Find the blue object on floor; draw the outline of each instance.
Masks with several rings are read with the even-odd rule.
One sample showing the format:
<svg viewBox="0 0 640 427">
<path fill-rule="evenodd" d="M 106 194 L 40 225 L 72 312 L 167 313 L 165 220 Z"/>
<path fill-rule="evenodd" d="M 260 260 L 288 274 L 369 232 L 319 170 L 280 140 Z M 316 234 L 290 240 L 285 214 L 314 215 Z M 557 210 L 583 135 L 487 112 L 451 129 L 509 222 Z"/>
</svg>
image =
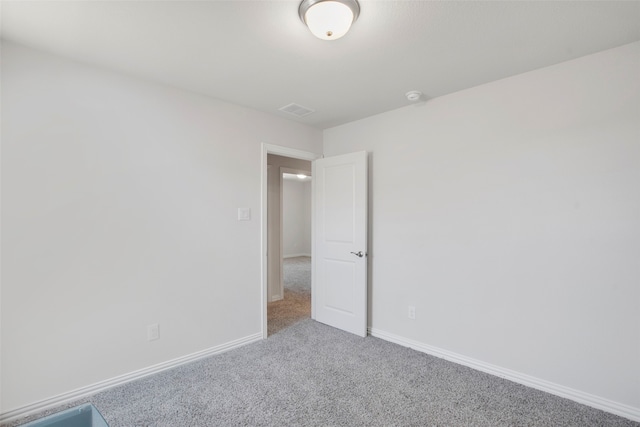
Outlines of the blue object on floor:
<svg viewBox="0 0 640 427">
<path fill-rule="evenodd" d="M 23 425 L 20 427 L 109 427 L 99 411 L 91 404 L 84 404 L 34 421 Z"/>
</svg>

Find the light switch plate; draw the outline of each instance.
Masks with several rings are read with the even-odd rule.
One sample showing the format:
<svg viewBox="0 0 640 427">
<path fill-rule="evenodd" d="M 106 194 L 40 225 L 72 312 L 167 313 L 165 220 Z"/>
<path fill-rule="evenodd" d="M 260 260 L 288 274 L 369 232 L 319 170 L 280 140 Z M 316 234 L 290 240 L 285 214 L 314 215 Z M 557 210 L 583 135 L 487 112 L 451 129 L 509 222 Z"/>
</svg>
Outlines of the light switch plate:
<svg viewBox="0 0 640 427">
<path fill-rule="evenodd" d="M 249 208 L 238 208 L 238 220 L 241 221 L 249 221 L 251 218 L 251 209 Z"/>
</svg>

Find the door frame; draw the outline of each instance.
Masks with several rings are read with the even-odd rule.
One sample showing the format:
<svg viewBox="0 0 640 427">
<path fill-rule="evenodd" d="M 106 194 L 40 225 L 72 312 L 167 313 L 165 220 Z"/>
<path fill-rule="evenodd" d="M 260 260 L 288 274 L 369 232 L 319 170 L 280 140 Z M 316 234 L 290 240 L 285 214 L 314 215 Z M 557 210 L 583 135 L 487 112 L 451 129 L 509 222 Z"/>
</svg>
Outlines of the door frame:
<svg viewBox="0 0 640 427">
<path fill-rule="evenodd" d="M 261 254 L 260 258 L 261 272 L 261 301 L 260 306 L 263 339 L 267 339 L 267 298 L 268 294 L 267 265 L 268 246 L 267 235 L 268 226 L 267 219 L 267 204 L 268 190 L 267 186 L 268 154 L 272 154 L 287 157 L 311 161 L 324 157 L 322 154 L 266 143 L 262 143 L 261 152 L 261 210 L 260 214 L 261 222 Z M 314 219 L 312 213 L 312 243 L 314 240 Z M 314 190 L 312 184 L 312 201 Z M 314 249 L 312 244 L 312 258 Z M 312 318 L 313 316 L 313 307 L 312 309 Z"/>
</svg>

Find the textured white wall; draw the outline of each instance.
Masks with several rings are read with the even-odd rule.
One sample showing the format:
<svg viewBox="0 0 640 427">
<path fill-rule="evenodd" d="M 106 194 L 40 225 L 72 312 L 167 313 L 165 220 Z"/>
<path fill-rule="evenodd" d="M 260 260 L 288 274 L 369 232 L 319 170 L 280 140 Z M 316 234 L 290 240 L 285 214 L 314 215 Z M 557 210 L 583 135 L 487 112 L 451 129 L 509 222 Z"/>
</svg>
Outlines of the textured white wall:
<svg viewBox="0 0 640 427">
<path fill-rule="evenodd" d="M 290 256 L 311 255 L 311 181 L 283 180 L 283 256 L 286 257 Z"/>
<path fill-rule="evenodd" d="M 260 235 L 261 142 L 266 142 L 314 152 L 321 152 L 321 131 L 273 116 L 163 86 L 88 67 L 4 42 L 2 50 L 2 371 L 3 412 L 106 379 L 252 335 L 261 333 Z M 146 342 L 146 326 L 152 323 L 160 323 L 160 341 Z M 251 207 L 252 221 L 237 222 L 237 207 Z"/>
<path fill-rule="evenodd" d="M 640 146 L 640 43 L 636 43 L 449 95 L 324 131 L 324 154 L 328 156 L 361 150 L 370 151 L 370 249 L 371 277 L 370 324 L 373 328 L 640 409 Z M 407 319 L 408 305 L 416 306 L 416 320 Z"/>
</svg>

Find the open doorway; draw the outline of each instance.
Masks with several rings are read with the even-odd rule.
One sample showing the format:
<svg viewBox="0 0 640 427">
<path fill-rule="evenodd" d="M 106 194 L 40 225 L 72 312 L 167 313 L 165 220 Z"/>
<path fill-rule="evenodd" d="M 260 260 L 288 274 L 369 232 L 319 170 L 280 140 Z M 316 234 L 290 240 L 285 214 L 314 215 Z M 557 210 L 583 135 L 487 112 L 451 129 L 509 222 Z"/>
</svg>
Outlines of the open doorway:
<svg viewBox="0 0 640 427">
<path fill-rule="evenodd" d="M 311 316 L 311 270 L 310 266 L 311 246 L 311 161 L 270 154 L 267 157 L 268 176 L 267 219 L 267 335 L 273 334 Z"/>
<path fill-rule="evenodd" d="M 280 186 L 279 236 L 276 227 L 271 227 L 268 233 L 268 239 L 279 240 L 281 256 L 267 267 L 280 272 L 280 276 L 268 273 L 268 278 L 274 282 L 268 287 L 274 289 L 273 296 L 267 306 L 268 335 L 274 334 L 312 316 L 311 315 L 311 192 L 310 162 L 306 161 L 305 169 L 286 168 L 281 166 L 279 170 Z M 284 159 L 271 157 L 271 168 L 277 160 L 281 165 Z M 267 204 L 277 203 L 276 197 L 271 197 Z M 268 209 L 269 214 L 275 214 L 277 209 Z M 276 247 L 269 242 L 268 247 Z M 296 159 L 296 163 L 303 162 Z M 279 266 L 274 265 L 279 261 Z"/>
<path fill-rule="evenodd" d="M 268 256 L 267 239 L 267 210 L 267 179 L 269 170 L 275 171 L 274 167 L 269 168 L 267 160 L 269 154 L 311 161 L 313 174 L 312 187 L 312 245 L 311 319 L 363 337 L 367 335 L 367 258 L 368 254 L 367 235 L 367 175 L 368 157 L 365 151 L 351 153 L 325 158 L 313 153 L 267 144 L 262 144 L 262 193 L 261 223 L 262 235 L 261 274 L 261 310 L 263 338 L 267 338 L 267 326 L 268 282 L 267 277 L 269 258 L 280 260 L 279 254 Z"/>
<path fill-rule="evenodd" d="M 263 334 L 264 338 L 305 318 L 313 317 L 311 273 L 312 237 L 311 201 L 313 192 L 311 175 L 312 165 L 311 161 L 322 156 L 311 153 L 263 144 L 263 204 L 262 215 L 264 256 L 263 261 Z"/>
</svg>

